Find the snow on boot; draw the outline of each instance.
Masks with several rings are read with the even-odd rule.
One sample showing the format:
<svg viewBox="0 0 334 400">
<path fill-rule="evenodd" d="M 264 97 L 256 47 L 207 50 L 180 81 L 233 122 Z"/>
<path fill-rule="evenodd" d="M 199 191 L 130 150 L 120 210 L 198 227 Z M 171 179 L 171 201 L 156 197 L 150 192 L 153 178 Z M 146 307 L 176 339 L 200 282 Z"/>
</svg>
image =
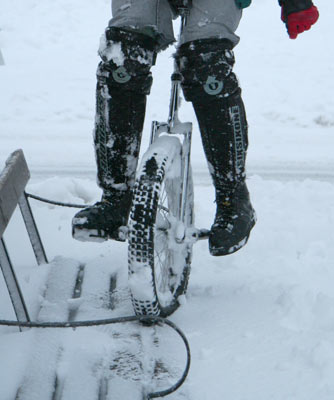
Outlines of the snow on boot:
<svg viewBox="0 0 334 400">
<path fill-rule="evenodd" d="M 153 39 L 143 34 L 123 31 L 118 28 L 107 28 L 100 47 L 99 53 L 102 59 L 97 71 L 96 108 L 94 139 L 98 173 L 98 183 L 104 192 L 125 191 L 133 187 L 145 115 L 146 103 L 146 97 L 150 91 L 152 80 L 150 69 L 154 62 L 155 54 L 153 50 L 154 46 Z"/>
<path fill-rule="evenodd" d="M 143 34 L 131 31 L 125 31 L 119 28 L 110 27 L 106 30 L 101 42 L 99 53 L 102 59 L 97 69 L 96 112 L 94 135 L 94 142 L 97 165 L 97 175 L 98 183 L 104 194 L 102 200 L 94 205 L 77 213 L 73 220 L 73 237 L 80 240 L 114 239 L 119 240 L 118 232 L 120 227 L 127 224 L 128 215 L 131 204 L 131 194 L 134 183 L 146 107 L 146 97 L 150 91 L 152 80 L 150 69 L 154 63 L 155 55 L 154 49 L 155 43 L 151 37 Z"/>
<path fill-rule="evenodd" d="M 209 242 L 209 250 L 212 255 L 224 255 L 232 253 L 242 247 L 247 241 L 249 233 L 255 222 L 255 215 L 249 199 L 249 195 L 245 181 L 245 162 L 248 143 L 246 115 L 237 78 L 232 71 L 234 63 L 233 47 L 231 41 L 224 39 L 203 39 L 183 44 L 177 51 L 176 58 L 183 77 L 182 86 L 186 100 L 192 102 L 198 121 L 205 153 L 208 163 L 209 170 L 215 187 L 217 208 L 216 218 L 212 227 Z"/>
<path fill-rule="evenodd" d="M 226 192 L 222 195 L 218 195 L 216 200 L 217 204 L 217 209 L 214 223 L 211 228 L 211 232 L 209 238 L 209 247 L 211 255 L 218 256 L 227 255 L 233 253 L 238 250 L 246 244 L 251 230 L 255 224 L 256 220 L 255 213 L 249 199 L 249 193 L 247 188 L 245 182 L 241 182 L 229 193 Z"/>
<path fill-rule="evenodd" d="M 119 241 L 126 241 L 127 226 L 127 222 L 131 205 L 131 193 L 128 192 L 122 195 L 108 196 L 103 196 L 101 201 L 78 212 L 73 219 L 72 224 L 72 233 L 74 238 L 80 241 L 103 241 L 109 239 L 113 239 Z"/>
</svg>

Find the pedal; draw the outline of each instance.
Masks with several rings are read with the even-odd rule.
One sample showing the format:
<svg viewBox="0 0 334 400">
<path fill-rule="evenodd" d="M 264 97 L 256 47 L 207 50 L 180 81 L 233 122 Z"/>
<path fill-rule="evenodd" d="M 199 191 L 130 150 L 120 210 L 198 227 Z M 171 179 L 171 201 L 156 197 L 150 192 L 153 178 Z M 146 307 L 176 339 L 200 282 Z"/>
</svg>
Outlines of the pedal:
<svg viewBox="0 0 334 400">
<path fill-rule="evenodd" d="M 189 228 L 188 228 L 186 232 L 186 239 L 194 243 L 199 240 L 205 240 L 209 238 L 211 231 L 207 229 L 199 229 L 193 227 Z"/>
</svg>

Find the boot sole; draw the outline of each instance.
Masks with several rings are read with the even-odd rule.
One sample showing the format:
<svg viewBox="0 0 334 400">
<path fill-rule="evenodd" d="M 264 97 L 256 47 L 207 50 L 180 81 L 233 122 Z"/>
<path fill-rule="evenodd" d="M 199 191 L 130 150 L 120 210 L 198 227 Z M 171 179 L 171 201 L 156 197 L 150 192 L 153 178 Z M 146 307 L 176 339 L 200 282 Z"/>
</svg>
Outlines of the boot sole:
<svg viewBox="0 0 334 400">
<path fill-rule="evenodd" d="M 209 248 L 209 251 L 212 256 L 224 256 L 232 254 L 236 252 L 240 249 L 246 245 L 250 235 L 249 235 L 243 239 L 236 245 L 231 247 L 232 248 L 227 249 L 223 247 L 217 248 Z"/>
<path fill-rule="evenodd" d="M 118 231 L 111 234 L 106 234 L 106 232 L 102 230 L 99 231 L 95 229 L 91 229 L 75 227 L 72 228 L 72 237 L 76 240 L 83 242 L 94 242 L 101 243 L 108 240 L 113 240 L 123 242 L 127 241 L 127 227 L 121 226 Z"/>
<path fill-rule="evenodd" d="M 215 248 L 211 248 L 209 244 L 209 251 L 212 256 L 224 256 L 232 254 L 236 252 L 246 245 L 248 241 L 251 231 L 255 225 L 257 219 L 255 214 L 252 222 L 252 226 L 251 227 L 248 235 L 244 238 L 237 244 L 227 249 L 224 247 Z"/>
</svg>

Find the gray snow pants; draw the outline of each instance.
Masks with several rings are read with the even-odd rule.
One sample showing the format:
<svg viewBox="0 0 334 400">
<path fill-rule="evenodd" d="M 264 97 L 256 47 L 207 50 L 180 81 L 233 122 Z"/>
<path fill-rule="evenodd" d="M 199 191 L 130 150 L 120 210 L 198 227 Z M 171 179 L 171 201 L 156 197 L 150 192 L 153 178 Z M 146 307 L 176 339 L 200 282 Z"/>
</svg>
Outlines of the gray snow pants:
<svg viewBox="0 0 334 400">
<path fill-rule="evenodd" d="M 142 33 L 150 35 L 159 40 L 160 49 L 166 48 L 170 43 L 175 42 L 172 23 L 173 16 L 168 0 L 112 0 L 112 10 L 113 18 L 109 21 L 109 26 L 122 28 L 126 27 L 130 27 Z M 235 33 L 240 21 L 242 12 L 236 5 L 234 0 L 193 0 L 193 4 L 187 22 L 180 44 L 200 39 L 215 38 L 227 39 L 231 41 L 234 46 L 239 42 L 239 38 Z"/>
</svg>

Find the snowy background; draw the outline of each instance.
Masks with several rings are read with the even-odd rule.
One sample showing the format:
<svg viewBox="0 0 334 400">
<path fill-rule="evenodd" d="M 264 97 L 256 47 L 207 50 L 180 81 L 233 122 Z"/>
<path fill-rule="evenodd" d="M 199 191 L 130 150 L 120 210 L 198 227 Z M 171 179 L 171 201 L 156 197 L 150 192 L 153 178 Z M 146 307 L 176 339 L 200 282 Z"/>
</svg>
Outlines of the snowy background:
<svg viewBox="0 0 334 400">
<path fill-rule="evenodd" d="M 240 79 L 249 122 L 248 182 L 258 221 L 247 246 L 236 254 L 222 258 L 211 258 L 204 242 L 195 244 L 193 267 L 187 300 L 171 319 L 183 329 L 189 338 L 193 356 L 191 372 L 180 398 L 196 399 L 259 400 L 329 400 L 334 398 L 334 232 L 334 54 L 332 49 L 334 4 L 323 0 L 317 2 L 321 16 L 317 25 L 294 41 L 288 39 L 276 1 L 254 0 L 252 7 L 246 10 L 238 31 L 242 41 L 235 50 L 237 63 L 235 69 Z M 99 199 L 100 192 L 95 183 L 95 165 L 91 133 L 93 128 L 95 75 L 99 39 L 110 17 L 110 0 L 83 0 L 79 3 L 72 0 L 36 1 L 2 0 L 0 11 L 0 47 L 5 63 L 0 69 L 0 170 L 11 152 L 23 148 L 32 176 L 27 191 L 53 199 L 78 203 L 91 203 Z M 117 243 L 85 244 L 72 241 L 70 223 L 74 211 L 31 202 L 49 260 L 59 264 L 84 263 L 101 275 L 107 268 L 118 270 L 126 287 L 126 245 Z M 49 266 L 37 267 L 19 216 L 16 212 L 4 236 L 33 320 L 37 316 Z M 31 331 L 19 335 L 14 328 L 0 328 L 0 400 L 13 399 L 17 385 L 22 381 L 37 339 Z M 213 191 L 200 144 L 198 126 L 194 124 L 193 161 L 197 227 L 210 227 L 214 214 Z M 154 84 L 148 103 L 143 149 L 147 143 L 150 120 L 166 120 L 169 97 L 169 78 L 174 48 L 160 55 L 153 70 Z M 14 318 L 4 283 L 0 275 L 0 319 Z M 181 114 L 183 120 L 196 121 L 191 106 L 184 102 Z M 131 314 L 131 308 L 125 298 L 124 313 Z M 81 347 L 93 345 L 88 334 Z M 78 339 L 68 337 L 72 346 Z M 43 400 L 37 394 L 32 400 Z"/>
</svg>

